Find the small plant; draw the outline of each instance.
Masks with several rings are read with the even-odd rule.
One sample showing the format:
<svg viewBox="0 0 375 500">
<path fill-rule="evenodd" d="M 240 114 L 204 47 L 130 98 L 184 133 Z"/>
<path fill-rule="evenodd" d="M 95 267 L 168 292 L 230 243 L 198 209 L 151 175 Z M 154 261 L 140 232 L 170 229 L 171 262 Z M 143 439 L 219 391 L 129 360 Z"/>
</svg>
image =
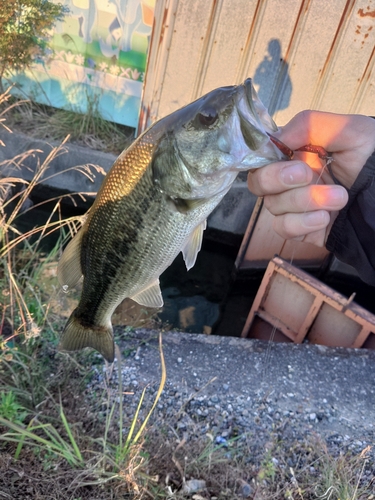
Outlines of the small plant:
<svg viewBox="0 0 375 500">
<path fill-rule="evenodd" d="M 260 469 L 258 473 L 258 480 L 263 481 L 261 480 L 266 480 L 272 483 L 275 479 L 276 475 L 276 468 L 275 463 L 273 459 L 272 454 L 270 450 L 267 450 L 266 454 L 262 461 Z"/>
<path fill-rule="evenodd" d="M 370 491 L 361 484 L 364 468 L 368 459 L 368 455 L 371 449 L 368 445 L 358 456 L 341 455 L 334 459 L 328 454 L 327 450 L 323 446 L 323 452 L 320 458 L 320 462 L 321 476 L 318 485 L 314 488 L 314 492 L 318 498 L 323 500 L 346 499 L 352 500 L 366 498 L 365 493 Z"/>
<path fill-rule="evenodd" d="M 118 392 L 119 396 L 118 411 L 119 418 L 118 425 L 118 439 L 117 443 L 111 443 L 108 438 L 109 430 L 113 423 L 113 417 L 117 404 L 113 403 L 106 419 L 104 435 L 102 441 L 102 466 L 104 470 L 108 470 L 108 466 L 113 470 L 112 477 L 113 479 L 126 476 L 127 481 L 134 482 L 133 474 L 138 467 L 143 463 L 145 459 L 140 442 L 149 419 L 154 411 L 165 385 L 166 379 L 166 369 L 162 346 L 162 337 L 159 333 L 159 348 L 161 364 L 161 377 L 159 387 L 153 403 L 146 416 L 137 430 L 136 429 L 140 412 L 146 391 L 146 387 L 142 392 L 139 402 L 131 422 L 125 441 L 123 439 L 124 428 L 123 419 L 123 393 L 121 369 L 121 355 L 118 347 L 116 344 L 116 356 L 118 364 L 118 373 L 119 379 Z M 108 407 L 110 407 L 110 402 L 108 399 Z"/>
<path fill-rule="evenodd" d="M 62 4 L 58 4 L 48 0 L 7 0 L 2 2 L 1 6 L 0 27 L 0 93 L 3 93 L 2 79 L 6 71 L 21 70 L 30 65 L 36 58 L 44 56 L 46 53 L 49 31 L 57 21 L 62 19 L 67 10 Z"/>
<path fill-rule="evenodd" d="M 54 455 L 62 457 L 72 466 L 82 466 L 84 462 L 81 452 L 74 437 L 61 406 L 60 407 L 60 415 L 61 421 L 68 436 L 68 440 L 61 437 L 60 431 L 50 423 L 41 423 L 37 418 L 33 418 L 26 428 L 21 425 L 0 417 L 0 424 L 10 430 L 0 436 L 1 441 L 17 443 L 17 448 L 15 454 L 15 459 L 18 459 L 22 449 L 25 446 L 43 450 L 52 457 Z"/>
<path fill-rule="evenodd" d="M 22 424 L 26 417 L 28 413 L 22 406 L 17 403 L 15 395 L 13 392 L 9 391 L 10 392 L 0 392 L 0 417 L 7 420 L 12 423 L 17 424 Z"/>
</svg>

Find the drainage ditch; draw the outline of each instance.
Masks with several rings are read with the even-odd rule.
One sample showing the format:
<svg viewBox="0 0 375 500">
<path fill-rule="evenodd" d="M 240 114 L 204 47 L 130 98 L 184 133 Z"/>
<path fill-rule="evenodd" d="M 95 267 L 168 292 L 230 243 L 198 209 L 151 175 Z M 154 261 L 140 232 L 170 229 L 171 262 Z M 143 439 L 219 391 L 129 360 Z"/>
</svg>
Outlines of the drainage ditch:
<svg viewBox="0 0 375 500">
<path fill-rule="evenodd" d="M 165 304 L 162 311 L 158 312 L 158 319 L 164 327 L 192 333 L 214 334 L 224 336 L 240 336 L 248 314 L 264 274 L 264 270 L 245 271 L 235 272 L 235 261 L 241 242 L 241 238 L 223 233 L 208 228 L 205 233 L 202 249 L 199 254 L 195 266 L 187 272 L 181 253 L 160 278 L 161 286 Z M 373 300 L 373 288 L 360 281 L 358 278 L 329 271 L 324 273 L 316 271 L 314 275 L 326 284 L 347 297 L 356 292 L 355 302 L 375 314 L 375 304 Z M 25 231 L 36 225 L 44 224 L 51 212 L 52 204 L 46 203 L 39 207 L 34 207 L 51 195 L 51 189 L 38 188 L 32 193 L 33 210 L 20 216 L 17 223 L 20 230 Z M 89 204 L 79 204 L 77 208 L 70 203 L 65 203 L 62 208 L 64 217 L 84 214 Z M 114 323 L 127 324 L 128 320 L 127 315 L 128 302 L 115 313 Z M 44 250 L 48 252 L 57 242 L 56 236 L 50 236 L 44 240 Z M 137 319 L 149 313 L 140 307 L 134 315 Z"/>
</svg>

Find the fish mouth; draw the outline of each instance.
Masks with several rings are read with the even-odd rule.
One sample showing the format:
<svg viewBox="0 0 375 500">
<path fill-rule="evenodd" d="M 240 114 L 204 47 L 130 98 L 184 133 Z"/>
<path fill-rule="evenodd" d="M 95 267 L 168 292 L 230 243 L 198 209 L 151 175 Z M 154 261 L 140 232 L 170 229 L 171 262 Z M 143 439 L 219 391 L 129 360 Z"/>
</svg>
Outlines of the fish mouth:
<svg viewBox="0 0 375 500">
<path fill-rule="evenodd" d="M 293 155 L 293 151 L 275 137 L 273 134 L 278 131 L 278 127 L 269 114 L 267 109 L 259 98 L 257 93 L 253 85 L 251 78 L 247 78 L 242 85 L 242 90 L 240 100 L 242 100 L 242 107 L 240 101 L 237 106 L 240 123 L 241 131 L 246 144 L 251 150 L 255 152 L 266 148 L 273 159 L 285 160 L 290 159 Z M 268 142 L 269 146 L 265 146 Z"/>
<path fill-rule="evenodd" d="M 252 84 L 252 81 L 249 77 L 240 88 L 239 97 L 237 104 L 237 109 L 240 121 L 240 127 L 245 142 L 248 148 L 254 152 L 260 149 L 265 140 L 266 135 L 263 124 L 262 124 L 253 99 L 255 91 Z"/>
<path fill-rule="evenodd" d="M 244 81 L 243 86 L 245 90 L 245 94 L 247 99 L 247 103 L 251 113 L 256 119 L 258 126 L 260 126 L 262 130 L 268 134 L 277 132 L 278 128 L 276 124 L 269 114 L 267 109 L 261 101 L 252 83 L 252 78 L 248 78 Z"/>
<path fill-rule="evenodd" d="M 279 130 L 276 124 L 269 114 L 267 109 L 260 100 L 254 87 L 251 78 L 247 78 L 244 82 L 242 86 L 244 90 L 246 114 L 239 110 L 240 124 L 244 139 L 249 148 L 255 151 L 261 148 L 265 143 L 265 139 L 269 141 L 276 147 L 281 159 L 285 160 L 293 158 L 293 151 L 272 135 Z"/>
</svg>

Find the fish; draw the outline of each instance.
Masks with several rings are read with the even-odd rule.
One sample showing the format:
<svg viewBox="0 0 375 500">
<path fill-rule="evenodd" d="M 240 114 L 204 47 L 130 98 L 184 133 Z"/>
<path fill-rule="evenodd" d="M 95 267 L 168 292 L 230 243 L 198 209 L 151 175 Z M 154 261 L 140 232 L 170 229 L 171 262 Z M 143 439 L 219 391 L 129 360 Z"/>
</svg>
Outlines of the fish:
<svg viewBox="0 0 375 500">
<path fill-rule="evenodd" d="M 250 77 L 242 84 L 218 88 L 156 122 L 136 139 L 117 159 L 104 179 L 93 204 L 82 227 L 66 247 L 58 265 L 58 280 L 65 291 L 75 286 L 83 276 L 82 292 L 78 306 L 71 314 L 61 335 L 59 349 L 65 351 L 73 351 L 88 347 L 95 349 L 110 363 L 114 360 L 114 342 L 111 318 L 115 308 L 127 297 L 146 307 L 159 308 L 164 304 L 158 279 L 181 251 L 188 271 L 193 266 L 201 246 L 207 218 L 224 197 L 241 171 L 249 171 L 279 160 L 288 159 L 270 138 L 278 129 L 257 95 Z"/>
</svg>

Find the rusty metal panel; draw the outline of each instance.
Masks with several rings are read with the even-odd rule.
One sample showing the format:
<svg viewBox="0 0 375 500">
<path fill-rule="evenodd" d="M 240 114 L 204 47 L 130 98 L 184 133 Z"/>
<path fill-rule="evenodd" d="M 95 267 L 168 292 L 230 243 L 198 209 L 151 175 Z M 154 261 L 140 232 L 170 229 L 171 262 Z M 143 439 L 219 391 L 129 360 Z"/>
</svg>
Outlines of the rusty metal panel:
<svg viewBox="0 0 375 500">
<path fill-rule="evenodd" d="M 139 128 L 143 129 L 152 122 L 218 86 L 238 83 L 251 76 L 262 100 L 274 116 L 277 123 L 281 125 L 302 109 L 311 108 L 335 112 L 356 112 L 375 115 L 374 67 L 375 63 L 375 0 L 262 0 L 157 0 Z"/>
</svg>

